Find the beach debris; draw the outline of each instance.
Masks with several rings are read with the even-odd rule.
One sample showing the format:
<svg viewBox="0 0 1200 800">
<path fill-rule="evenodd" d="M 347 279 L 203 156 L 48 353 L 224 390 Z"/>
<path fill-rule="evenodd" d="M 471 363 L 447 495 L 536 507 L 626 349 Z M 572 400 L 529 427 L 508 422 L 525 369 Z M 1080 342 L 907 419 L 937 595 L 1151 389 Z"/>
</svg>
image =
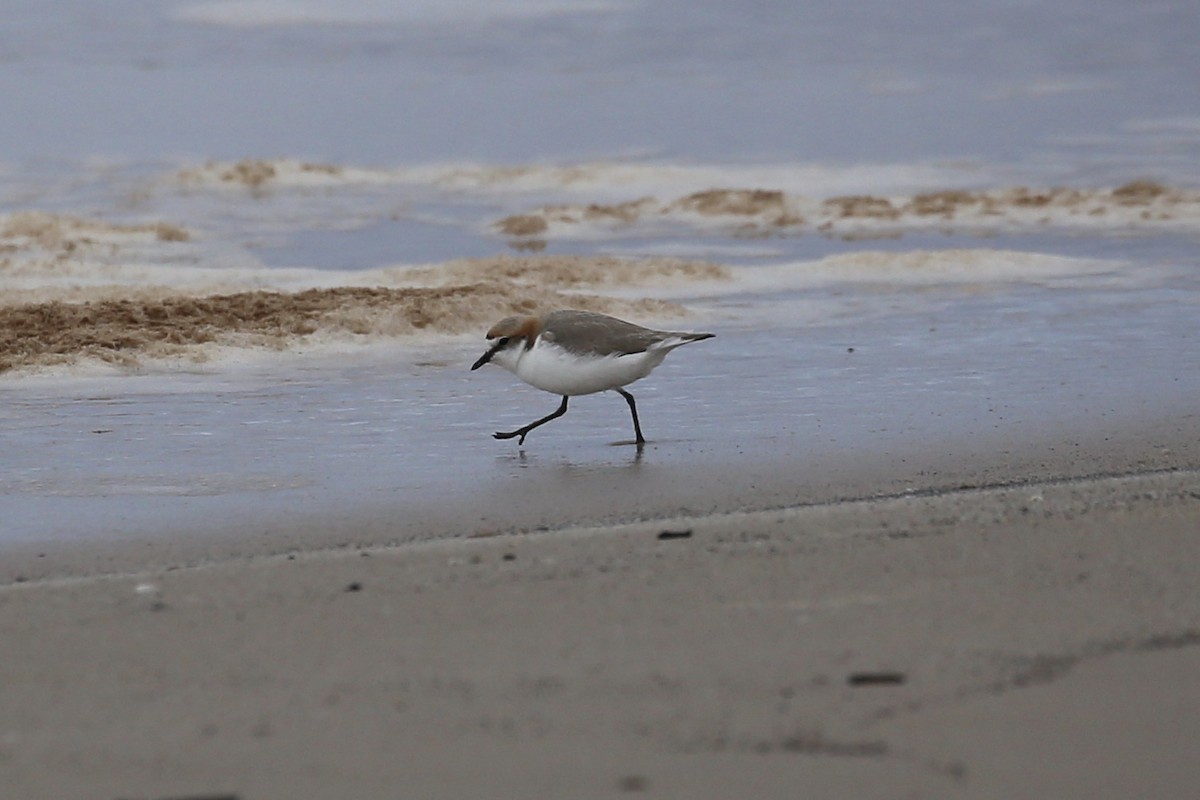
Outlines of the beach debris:
<svg viewBox="0 0 1200 800">
<path fill-rule="evenodd" d="M 358 592 L 362 591 L 363 587 L 361 582 L 356 581 L 348 584 L 345 588 L 345 592 Z"/>
<path fill-rule="evenodd" d="M 904 673 L 896 671 L 876 671 L 874 672 L 854 672 L 847 676 L 847 684 L 854 687 L 881 686 L 893 686 L 902 685 L 908 680 Z"/>
<path fill-rule="evenodd" d="M 658 533 L 657 538 L 659 540 L 670 540 L 691 538 L 693 534 L 692 529 L 685 529 L 683 530 L 663 530 Z"/>
</svg>

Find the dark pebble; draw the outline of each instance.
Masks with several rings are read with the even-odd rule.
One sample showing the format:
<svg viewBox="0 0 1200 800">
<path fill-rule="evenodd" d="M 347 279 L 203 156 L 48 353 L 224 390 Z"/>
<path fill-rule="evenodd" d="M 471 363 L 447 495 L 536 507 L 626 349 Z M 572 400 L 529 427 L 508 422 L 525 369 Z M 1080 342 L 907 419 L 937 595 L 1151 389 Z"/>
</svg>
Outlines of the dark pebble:
<svg viewBox="0 0 1200 800">
<path fill-rule="evenodd" d="M 694 532 L 690 529 L 677 531 L 669 530 L 663 530 L 657 535 L 657 539 L 660 540 L 686 539 L 691 537 Z"/>
<path fill-rule="evenodd" d="M 846 682 L 851 686 L 859 687 L 866 686 L 892 686 L 901 685 L 906 682 L 906 674 L 899 672 L 856 672 L 849 675 Z"/>
</svg>

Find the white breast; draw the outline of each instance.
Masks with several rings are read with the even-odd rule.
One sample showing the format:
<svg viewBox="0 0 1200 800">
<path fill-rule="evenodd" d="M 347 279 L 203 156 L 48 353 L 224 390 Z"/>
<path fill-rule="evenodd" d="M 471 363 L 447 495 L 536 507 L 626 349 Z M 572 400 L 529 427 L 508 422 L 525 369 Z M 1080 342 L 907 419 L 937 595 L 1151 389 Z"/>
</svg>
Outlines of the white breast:
<svg viewBox="0 0 1200 800">
<path fill-rule="evenodd" d="M 589 357 L 572 354 L 553 344 L 539 338 L 532 349 L 516 351 L 515 364 L 501 363 L 524 381 L 542 390 L 556 394 L 572 396 L 588 394 L 622 387 L 648 375 L 665 357 L 668 349 L 656 349 L 640 353 L 618 356 Z"/>
</svg>

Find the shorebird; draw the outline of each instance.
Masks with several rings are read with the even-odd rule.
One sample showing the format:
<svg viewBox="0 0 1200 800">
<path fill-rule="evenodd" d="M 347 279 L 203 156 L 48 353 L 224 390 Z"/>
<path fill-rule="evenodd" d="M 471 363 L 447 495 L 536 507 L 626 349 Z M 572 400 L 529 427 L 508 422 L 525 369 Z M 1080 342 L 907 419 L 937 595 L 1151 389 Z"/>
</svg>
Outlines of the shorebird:
<svg viewBox="0 0 1200 800">
<path fill-rule="evenodd" d="M 713 337 L 712 333 L 690 333 L 653 330 L 609 316 L 588 311 L 562 310 L 541 315 L 508 317 L 495 324 L 485 335 L 494 344 L 471 366 L 472 371 L 492 362 L 508 370 L 533 387 L 563 396 L 557 411 L 513 431 L 494 433 L 496 439 L 518 438 L 521 446 L 530 431 L 566 413 L 569 397 L 613 390 L 623 396 L 631 410 L 637 446 L 645 445 L 634 396 L 622 388 L 648 375 L 675 347 Z"/>
</svg>

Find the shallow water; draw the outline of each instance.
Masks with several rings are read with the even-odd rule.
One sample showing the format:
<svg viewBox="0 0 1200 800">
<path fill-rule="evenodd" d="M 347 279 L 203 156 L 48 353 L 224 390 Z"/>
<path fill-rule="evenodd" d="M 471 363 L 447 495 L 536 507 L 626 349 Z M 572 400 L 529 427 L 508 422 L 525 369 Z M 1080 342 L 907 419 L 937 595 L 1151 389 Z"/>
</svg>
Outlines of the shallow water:
<svg viewBox="0 0 1200 800">
<path fill-rule="evenodd" d="M 272 521 L 393 509 L 396 516 L 426 519 L 444 503 L 460 532 L 566 521 L 574 522 L 706 508 L 717 497 L 686 481 L 698 466 L 729 472 L 721 497 L 736 490 L 753 506 L 756 485 L 780 481 L 779 464 L 790 464 L 797 484 L 813 483 L 821 472 L 857 459 L 866 464 L 910 451 L 916 471 L 922 453 L 1005 446 L 1019 451 L 1022 440 L 1061 439 L 1064 447 L 1087 422 L 1121 427 L 1142 418 L 1187 412 L 1200 390 L 1200 349 L 1196 345 L 1194 277 L 1166 276 L 1158 287 L 1059 290 L 1027 285 L 980 291 L 979 286 L 898 288 L 846 298 L 838 287 L 791 295 L 797 303 L 841 302 L 844 312 L 815 324 L 789 323 L 780 315 L 767 327 L 748 320 L 715 324 L 717 338 L 678 350 L 651 378 L 633 387 L 650 444 L 641 457 L 626 443 L 632 433 L 625 404 L 612 394 L 576 398 L 566 416 L 531 434 L 524 448 L 490 439 L 490 431 L 515 428 L 552 410 L 557 400 L 520 384 L 502 370 L 467 371 L 477 345 L 436 345 L 421 349 L 377 347 L 336 359 L 326 356 L 200 372 L 120 377 L 26 379 L 1 389 L 8 442 L 5 476 L 0 485 L 7 541 L 129 535 L 250 520 Z M 428 523 L 423 531 L 397 522 L 392 535 L 402 539 L 445 532 Z M 591 491 L 598 472 L 614 494 Z M 475 515 L 473 529 L 462 529 L 467 507 Z"/>
<path fill-rule="evenodd" d="M 0 374 L 0 421 L 7 448 L 0 480 L 0 540 L 7 543 L 151 536 L 209 528 L 351 518 L 365 509 L 394 520 L 391 536 L 412 538 L 787 501 L 787 474 L 802 488 L 834 483 L 846 464 L 1009 446 L 1191 411 L 1200 381 L 1195 319 L 1200 305 L 1200 54 L 1200 11 L 1117 3 L 1003 7 L 765 4 L 619 2 L 490 4 L 179 2 L 13 2 L 0 23 L 0 89 L 17 124 L 0 130 L 0 310 L 60 302 L 127 303 L 99 342 L 82 337 L 39 360 L 28 349 L 60 332 L 45 326 L 1 354 L 19 367 Z M 519 448 L 489 436 L 548 413 L 557 403 L 498 370 L 468 371 L 490 320 L 515 303 L 571 304 L 582 292 L 598 307 L 665 327 L 714 330 L 718 338 L 679 350 L 635 390 L 650 445 L 640 457 L 628 445 L 628 411 L 616 395 L 585 397 Z M 243 292 L 381 286 L 400 292 L 439 285 L 439 278 L 485 289 L 432 308 L 336 301 L 337 310 L 296 327 L 246 330 L 224 302 L 168 347 L 146 344 L 147 314 L 171 298 L 216 298 Z M 843 215 L 826 200 L 867 195 L 885 217 Z M 537 235 L 505 236 L 499 226 L 514 215 L 549 221 Z M 662 256 L 719 263 L 726 277 L 681 272 Z M 718 188 L 761 204 L 700 212 Z M 700 467 L 730 476 L 719 493 L 688 480 Z M 917 212 L 928 192 L 960 199 L 946 213 Z M 538 253 L 510 276 L 496 255 Z M 1044 204 L 1030 195 L 1061 184 L 1069 202 Z M 585 259 L 613 254 L 634 260 L 632 272 Z M 975 206 L 982 192 L 1011 199 Z"/>
</svg>

